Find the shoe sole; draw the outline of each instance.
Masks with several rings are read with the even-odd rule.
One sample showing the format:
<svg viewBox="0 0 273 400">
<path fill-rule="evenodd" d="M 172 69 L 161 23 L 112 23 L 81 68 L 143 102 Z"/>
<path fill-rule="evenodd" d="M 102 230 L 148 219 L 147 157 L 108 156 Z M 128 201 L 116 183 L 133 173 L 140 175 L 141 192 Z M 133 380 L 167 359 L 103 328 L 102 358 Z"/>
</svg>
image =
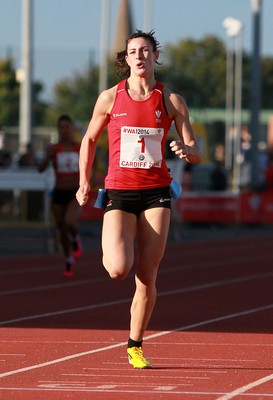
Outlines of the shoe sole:
<svg viewBox="0 0 273 400">
<path fill-rule="evenodd" d="M 135 367 L 132 361 L 130 360 L 128 360 L 130 365 L 131 365 L 135 368 L 133 369 L 152 369 L 153 368 L 152 365 L 149 365 L 141 367 Z"/>
</svg>

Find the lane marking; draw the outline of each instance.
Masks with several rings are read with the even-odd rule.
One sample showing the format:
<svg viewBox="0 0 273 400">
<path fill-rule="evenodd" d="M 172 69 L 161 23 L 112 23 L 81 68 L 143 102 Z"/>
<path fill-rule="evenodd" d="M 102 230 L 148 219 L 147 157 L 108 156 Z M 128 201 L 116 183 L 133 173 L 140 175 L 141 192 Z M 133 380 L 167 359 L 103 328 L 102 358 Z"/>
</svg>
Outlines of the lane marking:
<svg viewBox="0 0 273 400">
<path fill-rule="evenodd" d="M 167 386 L 159 386 L 154 388 L 153 390 L 156 391 L 173 391 L 178 388 L 176 387 L 178 386 L 169 386 L 165 385 Z"/>
<path fill-rule="evenodd" d="M 230 285 L 236 283 L 248 282 L 249 281 L 267 278 L 273 276 L 273 272 L 268 273 L 258 274 L 253 275 L 243 276 L 236 278 L 232 278 L 230 279 L 217 281 L 205 284 L 201 284 L 186 288 L 167 291 L 159 293 L 158 297 L 163 296 L 168 296 L 169 294 L 173 295 L 174 294 L 185 293 L 198 290 L 209 289 L 215 287 L 226 285 Z"/>
<path fill-rule="evenodd" d="M 50 388 L 42 388 L 32 387 L 28 388 L 8 387 L 0 388 L 0 390 L 4 391 L 23 391 L 28 392 L 32 391 L 37 392 L 43 391 L 54 392 L 76 392 L 99 393 L 113 393 L 144 394 L 142 395 L 149 394 L 155 394 L 155 391 L 150 389 L 146 390 L 137 390 L 119 389 L 121 390 L 115 389 L 107 389 L 85 388 L 78 387 L 76 388 L 71 387 L 69 388 L 56 388 L 58 389 Z M 177 391 L 168 392 L 168 396 L 175 395 L 190 395 L 188 396 L 198 395 L 205 396 L 203 395 L 217 396 L 223 394 L 219 392 L 206 391 L 200 392 L 202 391 L 185 391 L 179 390 L 181 391 L 175 390 Z M 273 398 L 273 393 L 269 393 L 261 396 L 264 397 Z M 257 393 L 253 393 L 249 396 L 254 397 L 260 396 L 262 395 Z M 157 391 L 157 394 L 166 394 L 166 391 Z M 215 399 L 219 400 L 220 398 Z"/>
<path fill-rule="evenodd" d="M 144 390 L 137 390 L 119 389 L 121 390 L 115 389 L 110 390 L 108 389 L 99 390 L 95 388 L 60 388 L 56 389 L 46 388 L 39 388 L 35 387 L 31 388 L 25 388 L 8 387 L 4 388 L 0 388 L 0 390 L 13 391 L 37 391 L 35 392 L 44 391 L 48 391 L 55 392 L 53 391 L 62 392 L 77 392 L 100 393 L 116 393 L 141 394 L 145 395 L 146 394 L 155 394 L 155 391 L 150 389 Z M 168 395 L 218 395 L 222 394 L 218 392 L 202 392 L 192 391 L 194 392 L 186 391 L 182 391 L 178 391 L 168 392 Z M 166 392 L 162 391 L 163 392 L 157 391 L 156 394 L 166 394 Z"/>
<path fill-rule="evenodd" d="M 172 331 L 165 331 L 147 336 L 146 339 L 150 339 L 163 336 L 173 332 L 180 331 L 224 320 L 257 312 L 272 308 L 273 304 L 252 309 L 205 321 L 178 328 Z M 124 345 L 128 342 L 125 342 L 114 345 L 105 347 L 87 352 L 75 354 L 70 356 L 31 366 L 8 372 L 0 375 L 0 378 L 43 367 L 87 355 L 96 353 L 97 352 L 110 350 Z M 244 278 L 238 278 L 221 282 L 221 281 L 208 285 L 198 285 L 194 287 L 180 290 L 168 291 L 160 293 L 159 296 L 167 296 L 173 294 L 182 293 L 186 291 L 200 290 L 221 285 L 251 280 L 268 276 L 272 276 L 272 274 L 261 274 L 250 277 Z M 256 387 L 273 379 L 273 374 L 271 374 L 233 391 L 220 397 L 216 400 L 229 400 L 247 391 Z M 132 299 L 125 299 L 114 302 L 109 302 L 87 307 L 88 309 L 92 308 L 103 307 L 110 305 L 122 304 L 131 300 Z M 70 310 L 58 311 L 57 314 L 71 312 L 86 309 L 86 307 L 82 308 L 77 308 Z M 31 319 L 49 315 L 56 315 L 56 313 L 49 313 L 38 316 L 26 317 Z"/>
<path fill-rule="evenodd" d="M 268 382 L 273 379 L 273 374 L 272 374 L 252 382 L 240 388 L 235 389 L 234 391 L 222 396 L 219 397 L 215 400 L 228 400 L 233 398 L 246 392 L 247 391 L 252 389 L 258 386 Z M 267 394 L 264 394 L 264 396 L 269 396 L 270 398 L 272 397 Z M 258 395 L 261 396 L 263 396 L 262 394 Z"/>
<path fill-rule="evenodd" d="M 104 351 L 111 350 L 127 345 L 127 341 L 107 346 L 101 348 L 95 349 L 85 352 L 78 353 L 41 363 L 18 369 L 5 372 L 0 374 L 0 378 L 5 378 L 5 377 L 45 367 L 77 358 L 82 357 Z M 159 332 L 146 336 L 145 339 L 146 340 L 152 339 L 160 337 L 176 332 L 187 330 L 206 325 L 227 320 L 230 319 L 255 313 L 273 308 L 273 304 L 269 305 L 255 308 L 215 318 L 202 321 L 184 326 L 175 329 L 170 331 L 165 331 Z"/>
<path fill-rule="evenodd" d="M 86 372 L 82 373 L 68 374 L 61 374 L 65 376 L 67 375 L 76 376 L 88 376 L 88 371 L 107 371 L 109 372 L 109 368 L 105 368 L 85 367 L 82 369 Z M 187 368 L 187 373 L 195 374 L 199 374 L 199 373 L 204 371 L 204 368 L 200 367 L 199 369 L 197 368 L 193 370 L 189 368 Z M 158 377 L 158 374 L 165 374 L 166 370 L 162 368 L 163 369 L 155 369 L 155 375 L 152 374 L 152 371 L 149 371 L 149 376 L 154 376 Z M 223 370 L 220 371 L 207 369 L 205 374 L 227 374 L 227 371 L 223 371 Z M 120 368 L 115 368 L 116 363 L 107 361 L 109 362 L 104 362 L 104 364 L 108 364 L 111 365 L 111 371 L 119 371 L 120 373 Z M 170 379 L 173 379 L 180 378 L 181 372 L 181 370 L 177 370 L 173 369 L 172 371 L 172 375 L 178 374 L 179 376 L 180 377 L 170 376 Z M 164 367 L 166 367 L 166 369 L 173 367 L 173 364 L 165 364 L 164 362 Z M 141 376 L 139 373 L 137 377 Z M 147 376 L 146 374 L 145 377 Z M 108 374 L 109 377 L 109 373 Z"/>
<path fill-rule="evenodd" d="M 108 276 L 104 278 L 95 278 L 82 280 L 71 282 L 65 282 L 58 284 L 47 285 L 42 286 L 28 287 L 21 289 L 13 289 L 0 292 L 0 296 L 4 296 L 16 294 L 29 293 L 37 292 L 55 289 L 66 288 L 70 287 L 86 285 L 92 283 L 104 282 L 109 281 L 109 280 Z"/>
<path fill-rule="evenodd" d="M 4 378 L 8 376 L 15 375 L 20 373 L 27 372 L 32 370 L 37 369 L 56 364 L 66 361 L 96 353 L 113 349 L 124 346 L 127 344 L 127 340 L 126 342 L 121 342 L 114 345 L 106 346 L 101 348 L 90 350 L 90 351 L 73 354 L 69 356 L 63 357 L 53 360 L 37 364 L 35 364 L 31 366 L 21 368 L 3 373 L 0 374 L 0 378 Z"/>
<path fill-rule="evenodd" d="M 157 297 L 161 297 L 173 295 L 186 293 L 200 290 L 209 289 L 220 286 L 226 285 L 230 285 L 236 283 L 240 283 L 255 280 L 262 279 L 273 276 L 273 272 L 271 273 L 261 274 L 257 274 L 250 276 L 246 276 L 224 280 L 217 281 L 210 283 L 202 284 L 184 288 L 171 290 L 162 292 L 159 292 Z M 124 299 L 102 303 L 62 310 L 40 314 L 17 318 L 11 320 L 1 321 L 0 326 L 13 324 L 15 323 L 37 319 L 42 318 L 60 315 L 77 312 L 80 312 L 95 309 L 124 304 L 130 302 L 132 297 Z"/>
<path fill-rule="evenodd" d="M 88 310 L 119 305 L 130 302 L 132 298 L 126 298 L 124 299 L 97 304 L 81 307 L 77 307 L 69 309 L 52 312 L 41 314 L 34 315 L 26 317 L 17 318 L 12 320 L 2 321 L 0 322 L 0 326 L 2 325 L 11 324 L 19 322 L 48 317 L 59 315 L 67 314 L 69 313 L 80 312 Z"/>
<path fill-rule="evenodd" d="M 168 274 L 171 272 L 178 271 L 196 270 L 203 269 L 207 267 L 215 268 L 220 266 L 219 265 L 223 266 L 227 264 L 227 260 L 217 260 L 215 263 L 211 262 L 205 262 L 200 265 L 189 264 L 187 265 L 169 268 L 164 268 L 164 266 L 161 267 L 158 272 L 159 275 Z M 57 264 L 56 265 L 37 268 L 20 269 L 10 272 L 9 270 L 0 272 L 0 277 L 3 276 L 11 275 L 14 277 L 15 274 L 37 273 L 44 272 L 51 270 L 56 270 Z M 98 280 L 105 281 L 110 279 L 106 277 L 104 278 L 93 278 L 89 280 L 82 280 L 74 282 L 68 282 L 60 284 L 44 286 L 40 286 L 39 290 L 49 290 L 52 288 L 56 287 L 56 288 L 64 286 L 65 287 L 81 285 Z M 5 295 L 21 293 L 27 292 L 29 290 L 30 292 L 37 291 L 37 289 L 32 287 L 21 289 L 16 290 L 16 289 L 8 291 L 0 292 L 0 295 Z M 244 256 L 236 259 L 236 263 L 241 262 L 253 262 L 253 257 Z M 266 256 L 255 258 L 255 262 L 260 262 L 264 260 L 269 261 L 271 257 Z M 89 267 L 89 263 L 81 263 L 80 269 Z M 174 258 L 171 253 L 168 257 Z"/>
<path fill-rule="evenodd" d="M 63 374 L 62 375 L 62 376 L 73 377 L 104 377 L 111 378 L 111 379 L 116 377 L 131 378 L 132 376 L 131 374 L 125 375 L 127 374 L 113 374 L 109 375 L 109 371 L 108 369 L 108 374 L 86 373 Z M 181 376 L 168 376 L 168 379 L 185 380 L 191 379 L 196 380 L 210 380 L 212 379 L 210 377 L 192 376 L 179 375 Z M 143 375 L 137 374 L 138 378 L 146 378 L 147 374 Z M 153 375 L 149 372 L 149 378 L 153 378 L 154 377 L 158 378 L 158 375 Z M 145 386 L 150 385 L 154 385 L 155 384 L 149 383 L 149 385 L 146 381 Z M 127 385 L 129 384 L 122 383 L 118 385 Z M 185 383 L 180 384 L 178 382 L 177 385 L 185 385 Z M 164 379 L 164 376 L 161 378 Z M 131 383 L 128 385 L 132 385 Z"/>
</svg>

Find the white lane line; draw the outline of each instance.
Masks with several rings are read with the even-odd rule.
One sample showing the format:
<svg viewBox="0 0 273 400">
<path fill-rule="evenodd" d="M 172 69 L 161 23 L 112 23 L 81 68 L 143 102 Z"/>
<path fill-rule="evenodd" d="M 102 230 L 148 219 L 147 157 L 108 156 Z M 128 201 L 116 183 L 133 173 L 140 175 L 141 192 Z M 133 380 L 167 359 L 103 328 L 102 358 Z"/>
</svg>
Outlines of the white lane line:
<svg viewBox="0 0 273 400">
<path fill-rule="evenodd" d="M 20 391 L 29 392 L 56 392 L 60 393 L 65 392 L 102 393 L 119 393 L 123 394 L 125 393 L 133 395 L 134 394 L 142 394 L 144 398 L 148 394 L 166 394 L 167 392 L 150 390 L 151 389 L 143 390 L 139 389 L 135 390 L 129 390 L 124 388 L 120 389 L 101 389 L 90 387 L 91 388 L 76 387 L 70 386 L 72 387 L 66 387 L 48 388 L 30 387 L 26 388 L 14 387 L 10 387 L 0 388 L 0 390 L 5 391 L 22 392 Z M 168 392 L 168 396 L 168 397 L 178 395 L 187 395 L 192 397 L 193 395 L 200 396 L 214 396 L 222 394 L 218 392 L 206 391 L 193 391 L 177 390 Z M 269 393 L 261 396 L 267 398 L 273 398 L 273 393 Z M 256 393 L 249 395 L 254 398 L 260 398 L 261 395 Z M 215 399 L 219 400 L 219 398 Z"/>
<path fill-rule="evenodd" d="M 0 322 L 0 326 L 2 325 L 11 324 L 24 321 L 48 317 L 60 315 L 77 312 L 80 312 L 88 310 L 119 305 L 125 303 L 131 302 L 131 298 L 126 298 L 120 300 L 107 302 L 81 307 L 77 307 L 73 308 L 54 312 L 39 314 L 26 317 L 17 318 L 12 320 L 2 321 Z"/>
<path fill-rule="evenodd" d="M 0 378 L 4 378 L 8 376 L 15 375 L 20 373 L 27 372 L 32 370 L 41 368 L 49 366 L 63 362 L 73 359 L 104 351 L 111 350 L 119 347 L 124 346 L 128 343 L 126 342 L 122 342 L 114 345 L 104 347 L 96 349 L 95 349 L 85 352 L 73 354 L 69 356 L 63 357 L 57 359 L 42 363 L 36 364 L 26 367 L 13 370 L 3 373 L 0 374 Z"/>
<path fill-rule="evenodd" d="M 230 314 L 224 316 L 206 320 L 191 324 L 190 324 L 186 326 L 175 329 L 171 331 L 166 331 L 160 332 L 153 334 L 148 337 L 150 339 L 159 337 L 168 333 L 177 332 L 194 328 L 210 324 L 212 323 L 224 321 L 230 319 L 255 313 L 273 308 L 273 304 L 269 304 L 269 305 L 259 307 L 239 312 Z"/>
<path fill-rule="evenodd" d="M 249 390 L 250 390 L 271 380 L 273 380 L 273 374 L 271 374 L 262 378 L 252 382 L 239 388 L 238 388 L 231 392 L 217 398 L 216 400 L 227 400 L 232 399 L 237 396 L 241 395 Z M 272 398 L 271 395 L 270 398 Z"/>
<path fill-rule="evenodd" d="M 22 288 L 23 289 L 14 289 L 0 292 L 0 296 L 4 296 L 18 294 L 37 292 L 55 289 L 65 288 L 84 285 L 101 282 L 105 282 L 109 280 L 108 276 L 104 278 L 97 278 L 81 280 L 72 282 L 68 282 L 57 284 L 39 286 Z"/>
<path fill-rule="evenodd" d="M 257 274 L 250 276 L 246 276 L 213 282 L 212 283 L 202 284 L 194 286 L 161 292 L 158 293 L 158 297 L 162 297 L 167 296 L 192 292 L 207 289 L 209 289 L 220 286 L 229 285 L 236 283 L 240 283 L 255 280 L 262 279 L 273 276 L 273 273 L 268 273 L 264 274 Z M 127 298 L 119 300 L 80 307 L 68 309 L 61 310 L 53 312 L 40 314 L 17 318 L 10 320 L 1 321 L 0 325 L 8 325 L 20 322 L 32 320 L 42 318 L 60 315 L 77 312 L 87 311 L 88 310 L 101 308 L 123 304 L 131 302 L 131 298 Z"/>
<path fill-rule="evenodd" d="M 46 392 L 46 391 L 51 392 L 57 391 L 58 393 L 65 392 L 76 392 L 99 393 L 118 393 L 125 394 L 123 393 L 132 394 L 142 394 L 145 399 L 145 394 L 166 394 L 166 392 L 161 392 L 148 389 L 144 390 L 137 389 L 139 390 L 115 389 L 108 389 L 86 388 L 77 387 L 75 388 L 71 387 L 63 388 L 43 388 L 31 387 L 27 388 L 9 387 L 4 388 L 0 388 L 0 390 L 5 391 L 14 391 L 37 392 L 41 391 Z M 168 396 L 173 395 L 190 395 L 188 396 L 197 395 L 218 395 L 222 393 L 217 392 L 201 392 L 191 391 L 193 392 L 187 391 L 176 391 L 168 392 Z"/>
<path fill-rule="evenodd" d="M 105 377 L 109 379 L 111 378 L 112 379 L 116 377 L 121 377 L 120 371 L 119 369 L 119 374 L 113 374 L 109 375 L 109 371 L 108 369 L 108 373 L 103 374 L 93 373 L 94 374 L 88 373 L 81 373 L 69 374 L 62 374 L 62 376 L 75 377 Z M 179 376 L 171 376 L 166 379 L 170 380 L 175 379 L 176 381 L 181 380 L 181 381 L 186 380 L 192 379 L 193 380 L 211 380 L 211 377 L 192 376 L 186 375 L 181 375 Z M 131 379 L 132 375 L 131 374 L 127 375 L 126 374 L 122 374 L 123 379 L 127 378 Z M 146 378 L 148 374 L 142 374 L 144 375 L 137 374 L 138 378 Z M 158 376 L 157 374 L 153 376 L 150 372 L 149 374 L 149 378 L 151 379 L 155 377 L 157 380 Z M 176 383 L 177 386 L 186 384 L 184 383 Z M 160 378 L 163 380 L 165 378 L 164 376 Z M 145 386 L 148 385 L 147 382 L 145 382 Z M 126 385 L 123 383 L 118 385 Z M 93 379 L 91 383 L 94 383 Z M 152 382 L 150 385 L 154 385 Z M 131 382 L 129 385 L 132 386 Z"/>
<path fill-rule="evenodd" d="M 89 279 L 85 279 L 69 282 L 65 282 L 57 284 L 38 286 L 33 287 L 33 286 L 17 289 L 12 289 L 0 292 L 0 296 L 6 296 L 10 295 L 37 292 L 55 289 L 56 289 L 79 286 L 93 284 L 91 283 L 106 282 L 110 282 L 109 278 L 110 277 L 106 276 L 105 277 L 93 278 Z M 183 268 L 179 267 L 176 267 L 170 268 L 167 270 L 162 270 L 161 269 L 160 274 L 170 273 L 172 272 L 190 269 L 192 269 L 191 266 Z M 203 269 L 203 266 L 199 266 L 202 267 Z M 1 272 L 0 275 L 1 277 Z"/>
<path fill-rule="evenodd" d="M 263 279 L 273 276 L 273 272 L 268 273 L 258 274 L 253 275 L 243 276 L 237 278 L 233 278 L 225 280 L 212 282 L 206 284 L 202 284 L 186 288 L 173 290 L 169 291 L 162 292 L 157 296 L 167 296 L 170 294 L 174 294 L 185 293 L 193 291 L 201 290 L 215 287 L 233 284 L 246 282 L 254 280 Z"/>
<path fill-rule="evenodd" d="M 34 273 L 38 273 L 56 270 L 57 267 L 58 269 L 58 263 L 54 263 L 56 264 L 47 265 L 43 267 L 24 268 L 11 270 L 8 269 L 0 272 L 0 277 L 12 276 L 13 277 L 16 275 L 20 275 L 24 274 L 25 275 L 29 273 L 31 274 Z M 22 262 L 26 261 L 28 263 L 35 263 L 35 260 L 29 259 L 25 260 L 22 260 Z"/>
<path fill-rule="evenodd" d="M 6 296 L 14 294 L 26 293 L 30 293 L 39 291 L 44 290 L 49 290 L 56 289 L 64 287 L 68 287 L 84 285 L 92 283 L 103 282 L 110 281 L 108 276 L 101 278 L 94 278 L 86 280 L 86 279 L 73 282 L 67 282 L 63 283 L 44 286 L 34 287 L 28 287 L 21 289 L 13 289 L 0 292 L 0 296 Z M 218 262 L 214 264 L 210 262 L 206 264 L 206 263 L 198 266 L 192 265 L 186 265 L 182 267 L 176 267 L 165 269 L 161 268 L 158 272 L 159 275 L 163 275 L 168 274 L 171 272 L 179 271 L 196 270 L 202 269 L 207 266 L 208 267 L 213 267 L 226 264 L 223 262 Z M 253 279 L 250 275 L 249 280 L 258 278 L 269 277 L 273 276 L 273 273 L 266 272 L 262 274 L 253 275 Z M 43 269 L 44 271 L 48 271 L 48 269 Z M 37 272 L 36 268 L 33 272 Z M 268 257 L 266 259 L 268 262 Z M 2 275 L 0 271 L 0 276 Z M 81 268 L 83 267 L 81 264 Z M 253 261 L 253 259 L 250 260 Z"/>
<path fill-rule="evenodd" d="M 76 375 L 88 376 L 88 371 L 92 372 L 93 371 L 97 371 L 95 372 L 102 371 L 100 372 L 108 371 L 108 377 L 109 375 L 109 367 L 107 368 L 103 368 L 97 367 L 99 368 L 91 367 L 84 367 L 83 370 L 85 371 L 84 374 L 61 374 L 64 375 L 73 375 L 78 376 Z M 156 364 L 158 365 L 156 366 L 165 367 L 165 369 L 157 369 L 159 368 L 154 369 L 157 378 L 159 374 L 164 374 L 166 373 L 166 369 L 173 367 L 175 365 L 172 363 L 168 363 L 170 364 L 165 363 L 161 365 Z M 104 361 L 103 365 L 110 365 L 111 367 L 111 371 L 116 371 L 120 372 L 120 368 L 115 368 L 115 367 L 117 363 L 112 362 L 108 361 Z M 187 373 L 195 374 L 199 374 L 199 373 L 204 371 L 204 368 L 200 367 L 199 369 L 197 368 L 193 370 L 189 368 L 187 368 Z M 211 375 L 218 374 L 227 374 L 227 371 L 210 370 L 206 370 L 206 374 L 213 374 Z M 181 375 L 181 371 L 173 369 L 171 379 L 176 379 L 175 374 Z M 149 371 L 149 376 L 153 376 L 152 371 Z M 139 373 L 138 376 L 142 377 Z M 157 360 L 159 359 L 157 356 Z M 151 344 L 151 342 L 148 343 Z"/>
<path fill-rule="evenodd" d="M 58 271 L 60 263 L 54 256 L 54 260 L 50 260 L 50 259 L 46 257 L 45 259 L 47 263 L 42 265 L 44 266 L 36 267 L 38 266 L 33 267 L 19 268 L 13 269 L 8 266 L 6 270 L 1 270 L 0 273 L 0 277 L 6 277 L 18 275 L 35 274 L 33 273 L 39 274 L 39 273 L 57 270 Z M 29 257 L 26 257 L 28 258 L 21 260 L 23 259 L 19 258 L 16 261 L 20 263 L 25 262 L 33 265 L 34 264 L 36 263 L 36 259 L 33 259 Z M 88 262 L 81 262 L 80 268 L 83 269 L 88 268 L 90 267 L 90 263 Z M 98 262 L 98 265 L 101 265 L 101 259 L 99 259 L 95 262 Z"/>
<path fill-rule="evenodd" d="M 126 342 L 121 342 L 114 345 L 104 347 L 84 352 L 73 354 L 69 356 L 63 357 L 39 364 L 35 364 L 30 366 L 9 371 L 0 374 L 0 378 L 4 378 L 8 376 L 14 375 L 36 369 L 42 368 L 73 359 L 105 351 L 110 350 L 124 346 L 128 343 Z M 222 321 L 262 311 L 273 308 L 273 304 L 271 304 L 266 306 L 247 310 L 212 319 L 202 321 L 184 326 L 175 329 L 170 331 L 165 331 L 159 332 L 146 336 L 145 339 L 146 340 L 152 339 L 164 336 L 172 333 L 190 329 L 206 325 L 213 323 Z"/>
</svg>

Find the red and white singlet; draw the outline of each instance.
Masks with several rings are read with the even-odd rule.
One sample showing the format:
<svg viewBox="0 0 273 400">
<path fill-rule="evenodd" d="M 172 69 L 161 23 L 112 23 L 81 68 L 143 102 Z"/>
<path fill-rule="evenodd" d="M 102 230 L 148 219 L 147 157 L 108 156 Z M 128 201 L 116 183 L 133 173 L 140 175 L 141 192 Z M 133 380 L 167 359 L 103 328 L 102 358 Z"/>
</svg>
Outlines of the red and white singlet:
<svg viewBox="0 0 273 400">
<path fill-rule="evenodd" d="M 64 151 L 63 152 L 61 143 L 57 143 L 59 144 L 56 144 L 56 153 L 53 161 L 53 165 L 55 170 L 56 175 L 74 175 L 79 173 L 79 145 L 76 143 L 74 143 L 72 151 Z"/>
<path fill-rule="evenodd" d="M 108 173 L 105 179 L 105 188 L 110 189 L 133 190 L 154 188 L 168 186 L 171 180 L 164 158 L 163 159 L 165 142 L 172 121 L 167 114 L 163 101 L 163 85 L 157 82 L 154 90 L 149 98 L 143 101 L 136 101 L 131 98 L 127 92 L 126 87 L 126 80 L 122 80 L 118 85 L 114 104 L 110 114 L 110 120 L 108 126 L 109 154 L 109 164 Z"/>
</svg>

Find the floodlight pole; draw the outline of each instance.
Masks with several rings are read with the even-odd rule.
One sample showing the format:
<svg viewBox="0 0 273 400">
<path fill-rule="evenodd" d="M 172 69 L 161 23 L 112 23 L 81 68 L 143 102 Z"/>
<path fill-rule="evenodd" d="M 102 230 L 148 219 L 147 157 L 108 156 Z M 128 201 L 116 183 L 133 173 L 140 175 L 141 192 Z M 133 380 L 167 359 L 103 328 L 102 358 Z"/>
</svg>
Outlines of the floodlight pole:
<svg viewBox="0 0 273 400">
<path fill-rule="evenodd" d="M 108 50 L 109 28 L 109 0 L 102 0 L 101 11 L 101 29 L 100 52 L 100 57 L 99 80 L 99 86 L 98 90 L 99 94 L 107 88 L 108 68 Z"/>
<path fill-rule="evenodd" d="M 260 121 L 259 117 L 260 113 L 261 93 L 261 87 L 260 56 L 260 14 L 261 10 L 262 0 L 251 0 L 253 17 L 253 41 L 252 64 L 251 87 L 251 118 L 250 122 L 251 144 L 251 183 L 253 188 L 257 188 L 259 184 L 259 160 L 258 145 L 260 137 Z"/>
<path fill-rule="evenodd" d="M 232 171 L 232 186 L 235 191 L 240 191 L 240 180 L 241 170 L 240 166 L 241 162 L 241 109 L 242 75 L 242 24 L 239 20 L 229 17 L 223 21 L 223 25 L 227 30 L 227 57 L 226 90 L 226 114 L 225 153 L 225 164 L 227 171 Z M 234 58 L 232 44 L 233 37 L 235 42 L 235 69 L 234 66 Z M 233 147 L 232 144 L 232 139 L 231 134 L 233 137 Z"/>
<path fill-rule="evenodd" d="M 234 68 L 234 61 L 232 45 L 232 38 L 227 34 L 226 55 L 226 110 L 225 133 L 225 166 L 226 170 L 230 173 L 232 166 L 232 140 L 231 135 L 233 124 L 233 99 L 234 95 L 233 91 L 234 83 L 234 76 L 233 72 Z"/>
<path fill-rule="evenodd" d="M 241 109 L 242 87 L 242 28 L 240 30 L 235 38 L 236 51 L 235 66 L 235 80 L 234 85 L 235 89 L 234 102 L 234 125 L 235 129 L 234 148 L 234 156 L 235 158 L 234 163 L 233 186 L 235 190 L 239 191 L 241 183 Z"/>
<path fill-rule="evenodd" d="M 20 104 L 19 127 L 19 151 L 23 150 L 27 143 L 31 142 L 32 128 L 32 67 L 33 63 L 32 56 L 32 38 L 33 24 L 32 20 L 33 0 L 22 0 L 22 55 L 20 75 Z"/>
</svg>

